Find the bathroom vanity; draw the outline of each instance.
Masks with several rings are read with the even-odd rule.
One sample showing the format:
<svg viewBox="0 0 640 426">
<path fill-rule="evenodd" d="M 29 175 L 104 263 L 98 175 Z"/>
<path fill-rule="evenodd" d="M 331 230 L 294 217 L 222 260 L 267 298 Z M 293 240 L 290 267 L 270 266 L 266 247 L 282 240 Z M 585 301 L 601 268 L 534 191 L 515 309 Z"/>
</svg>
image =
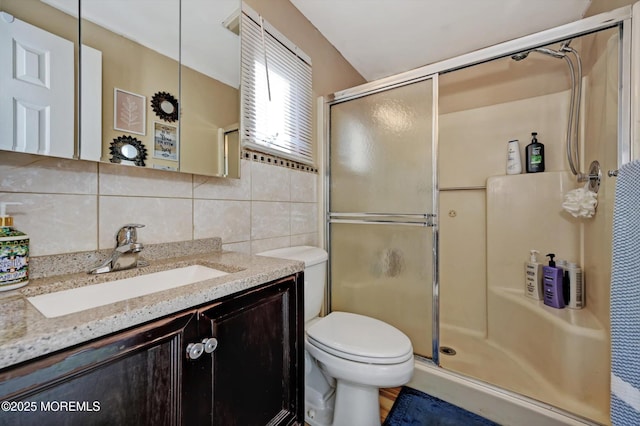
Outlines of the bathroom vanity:
<svg viewBox="0 0 640 426">
<path fill-rule="evenodd" d="M 5 354 L 0 372 L 0 401 L 9 401 L 3 408 L 0 424 L 100 424 L 177 425 L 181 424 L 246 425 L 281 425 L 302 424 L 304 404 L 303 397 L 303 263 L 221 252 L 151 263 L 156 268 L 195 262 L 211 262 L 237 269 L 225 276 L 142 297 L 55 318 L 45 318 L 19 293 L 0 300 L 0 304 L 14 304 L 13 312 L 4 314 L 6 323 L 17 329 L 22 328 L 23 335 L 0 338 L 0 353 Z M 26 352 L 38 353 L 37 342 L 54 341 L 53 346 L 62 346 L 85 334 L 110 328 L 111 332 L 49 353 L 16 362 Z M 18 315 L 37 322 L 34 327 L 15 321 Z M 192 305 L 182 309 L 176 306 Z"/>
</svg>

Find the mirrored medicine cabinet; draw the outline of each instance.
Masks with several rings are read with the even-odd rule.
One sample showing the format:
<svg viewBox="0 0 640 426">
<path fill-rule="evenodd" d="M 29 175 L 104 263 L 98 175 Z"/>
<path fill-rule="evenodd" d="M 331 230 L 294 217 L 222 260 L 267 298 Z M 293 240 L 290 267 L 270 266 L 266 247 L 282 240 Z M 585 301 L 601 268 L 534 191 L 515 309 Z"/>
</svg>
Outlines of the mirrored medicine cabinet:
<svg viewBox="0 0 640 426">
<path fill-rule="evenodd" d="M 241 0 L 0 0 L 0 149 L 66 158 L 73 158 L 212 176 L 240 178 L 239 102 L 240 45 L 238 20 Z"/>
</svg>

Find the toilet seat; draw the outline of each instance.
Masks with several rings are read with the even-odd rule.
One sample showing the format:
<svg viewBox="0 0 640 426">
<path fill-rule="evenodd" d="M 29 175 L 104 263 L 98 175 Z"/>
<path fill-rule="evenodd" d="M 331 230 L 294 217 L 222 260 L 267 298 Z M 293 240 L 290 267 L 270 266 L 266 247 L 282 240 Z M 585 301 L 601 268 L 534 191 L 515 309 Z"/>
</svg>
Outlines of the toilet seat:
<svg viewBox="0 0 640 426">
<path fill-rule="evenodd" d="M 343 312 L 333 312 L 310 325 L 307 330 L 308 343 L 320 349 L 337 357 L 362 363 L 388 365 L 402 363 L 414 357 L 411 343 L 406 335 L 394 327 L 376 319 L 356 314 Z"/>
</svg>

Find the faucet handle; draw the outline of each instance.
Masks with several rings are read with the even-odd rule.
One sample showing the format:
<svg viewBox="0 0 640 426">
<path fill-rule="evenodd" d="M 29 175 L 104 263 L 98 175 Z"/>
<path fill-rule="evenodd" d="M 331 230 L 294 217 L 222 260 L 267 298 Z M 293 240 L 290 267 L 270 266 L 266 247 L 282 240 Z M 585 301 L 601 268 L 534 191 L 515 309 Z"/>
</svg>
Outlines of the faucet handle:
<svg viewBox="0 0 640 426">
<path fill-rule="evenodd" d="M 143 224 L 127 224 L 122 226 L 118 232 L 117 231 L 116 238 L 117 246 L 133 243 L 137 243 L 137 233 L 136 228 L 140 228 L 146 226 Z"/>
</svg>

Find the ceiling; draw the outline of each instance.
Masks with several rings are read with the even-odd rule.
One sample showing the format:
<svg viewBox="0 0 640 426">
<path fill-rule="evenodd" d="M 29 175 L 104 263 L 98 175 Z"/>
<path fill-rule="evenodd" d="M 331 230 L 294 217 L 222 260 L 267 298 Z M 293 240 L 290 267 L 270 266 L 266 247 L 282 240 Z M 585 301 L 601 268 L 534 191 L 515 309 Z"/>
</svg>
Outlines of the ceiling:
<svg viewBox="0 0 640 426">
<path fill-rule="evenodd" d="M 590 0 L 290 0 L 324 36 L 367 81 L 371 81 L 492 45 L 581 19 L 592 1 Z"/>
</svg>

